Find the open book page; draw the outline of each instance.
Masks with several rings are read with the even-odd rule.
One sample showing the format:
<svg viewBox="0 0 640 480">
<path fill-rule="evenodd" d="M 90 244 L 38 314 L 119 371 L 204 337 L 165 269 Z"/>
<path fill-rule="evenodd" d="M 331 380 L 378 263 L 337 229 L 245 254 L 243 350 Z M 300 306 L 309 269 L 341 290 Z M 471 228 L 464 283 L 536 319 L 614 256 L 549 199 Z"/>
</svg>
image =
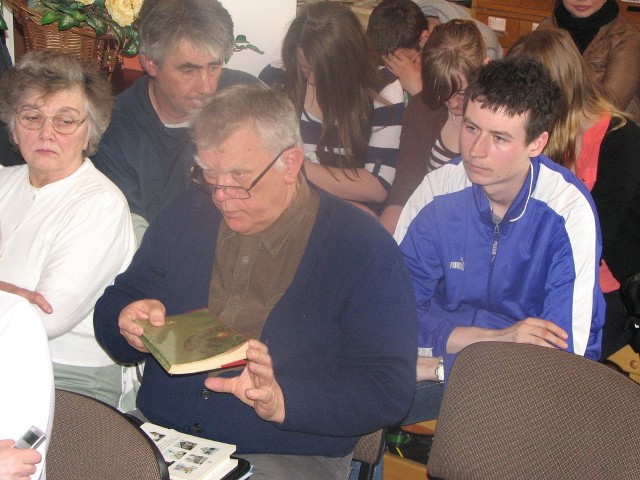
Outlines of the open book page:
<svg viewBox="0 0 640 480">
<path fill-rule="evenodd" d="M 168 466 L 170 476 L 172 480 L 220 480 L 237 466 L 238 461 L 229 457 L 235 452 L 235 445 L 228 444 L 185 434 L 147 422 L 141 425 L 142 430 L 154 441 L 160 451 Z"/>
</svg>

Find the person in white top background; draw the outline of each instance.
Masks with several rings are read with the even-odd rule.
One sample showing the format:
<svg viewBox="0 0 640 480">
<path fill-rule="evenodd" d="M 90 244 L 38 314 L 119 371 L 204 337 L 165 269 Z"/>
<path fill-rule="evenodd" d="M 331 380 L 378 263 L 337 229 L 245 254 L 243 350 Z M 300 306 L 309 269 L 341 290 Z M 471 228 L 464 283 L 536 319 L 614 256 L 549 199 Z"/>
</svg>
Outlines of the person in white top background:
<svg viewBox="0 0 640 480">
<path fill-rule="evenodd" d="M 53 377 L 47 337 L 40 318 L 34 307 L 21 297 L 0 290 L 0 380 L 3 386 L 3 393 L 0 397 L 0 480 L 9 480 L 30 478 L 35 479 L 44 478 L 44 457 L 51 434 L 54 403 Z M 12 448 L 15 441 L 33 425 L 46 433 L 47 437 L 37 450 Z"/>
<path fill-rule="evenodd" d="M 117 407 L 122 396 L 124 368 L 114 363 L 95 341 L 92 319 L 94 304 L 116 275 L 127 267 L 136 247 L 127 201 L 116 186 L 95 168 L 87 156 L 94 152 L 109 122 L 113 100 L 110 86 L 105 78 L 83 66 L 77 59 L 59 52 L 33 51 L 24 55 L 15 67 L 0 76 L 0 117 L 6 125 L 27 164 L 0 169 L 0 289 L 22 296 L 37 307 L 49 340 L 56 387 L 92 396 Z"/>
</svg>

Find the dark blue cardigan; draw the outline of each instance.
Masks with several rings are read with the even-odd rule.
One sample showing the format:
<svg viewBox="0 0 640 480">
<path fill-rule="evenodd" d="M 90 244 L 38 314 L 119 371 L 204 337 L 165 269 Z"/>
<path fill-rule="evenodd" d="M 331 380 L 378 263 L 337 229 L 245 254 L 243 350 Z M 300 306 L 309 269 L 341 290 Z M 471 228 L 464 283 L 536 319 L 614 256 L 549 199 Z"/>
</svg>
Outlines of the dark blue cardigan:
<svg viewBox="0 0 640 480">
<path fill-rule="evenodd" d="M 343 456 L 352 450 L 359 435 L 399 422 L 408 411 L 415 386 L 417 331 L 414 295 L 411 282 L 396 244 L 374 219 L 348 204 L 321 191 L 319 212 L 306 250 L 291 285 L 269 314 L 260 340 L 268 343 L 277 379 L 285 394 L 286 418 L 283 424 L 277 424 L 260 419 L 253 409 L 230 395 L 210 392 L 203 387 L 206 374 L 170 377 L 154 359 L 131 348 L 118 332 L 117 317 L 122 308 L 137 299 L 156 298 L 163 302 L 169 315 L 206 307 L 220 215 L 209 197 L 192 188 L 181 196 L 151 224 L 129 269 L 118 277 L 96 305 L 94 319 L 96 336 L 101 344 L 118 362 L 134 362 L 147 359 L 143 383 L 138 396 L 138 407 L 150 421 L 181 431 L 235 444 L 239 453 L 264 453 Z"/>
</svg>

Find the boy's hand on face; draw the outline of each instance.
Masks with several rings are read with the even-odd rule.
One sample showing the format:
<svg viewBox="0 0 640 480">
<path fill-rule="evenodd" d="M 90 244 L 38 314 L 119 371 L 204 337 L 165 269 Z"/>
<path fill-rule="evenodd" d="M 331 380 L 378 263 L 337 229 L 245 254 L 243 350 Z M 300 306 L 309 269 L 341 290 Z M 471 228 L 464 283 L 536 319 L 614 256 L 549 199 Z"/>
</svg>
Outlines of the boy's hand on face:
<svg viewBox="0 0 640 480">
<path fill-rule="evenodd" d="M 422 91 L 422 84 L 420 55 L 417 55 L 413 60 L 403 52 L 396 51 L 383 57 L 384 62 L 391 72 L 398 77 L 404 90 L 408 92 L 412 96 Z"/>
</svg>

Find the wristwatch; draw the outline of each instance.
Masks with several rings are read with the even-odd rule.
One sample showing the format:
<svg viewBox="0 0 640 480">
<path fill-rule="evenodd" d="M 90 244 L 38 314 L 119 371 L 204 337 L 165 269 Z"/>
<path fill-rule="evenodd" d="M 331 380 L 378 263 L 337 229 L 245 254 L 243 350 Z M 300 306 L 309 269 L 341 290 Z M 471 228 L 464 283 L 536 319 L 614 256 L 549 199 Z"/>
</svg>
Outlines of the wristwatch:
<svg viewBox="0 0 640 480">
<path fill-rule="evenodd" d="M 436 377 L 440 383 L 444 383 L 444 379 L 445 375 L 444 374 L 444 369 L 443 358 L 441 355 L 438 359 L 439 361 L 434 373 Z"/>
</svg>

